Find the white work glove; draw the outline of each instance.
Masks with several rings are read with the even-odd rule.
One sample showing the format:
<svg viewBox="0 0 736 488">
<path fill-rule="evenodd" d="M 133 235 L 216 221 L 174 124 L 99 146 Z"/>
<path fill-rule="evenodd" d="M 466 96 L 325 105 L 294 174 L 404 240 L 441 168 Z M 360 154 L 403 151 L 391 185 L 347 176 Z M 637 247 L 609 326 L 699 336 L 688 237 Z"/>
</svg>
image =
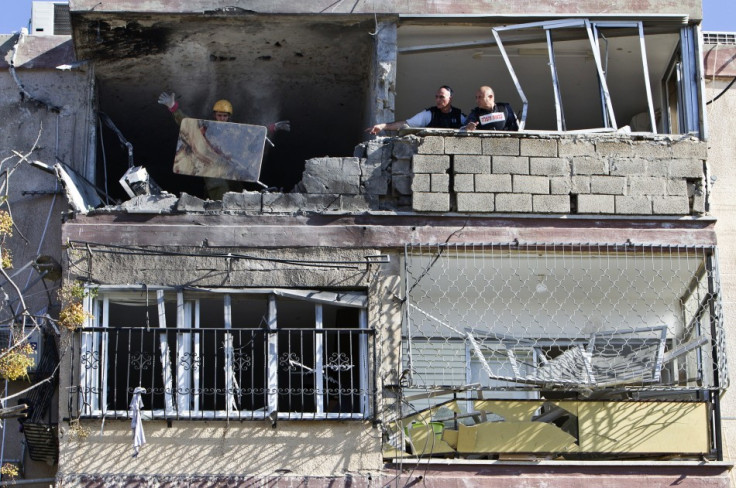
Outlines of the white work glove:
<svg viewBox="0 0 736 488">
<path fill-rule="evenodd" d="M 282 130 L 287 132 L 290 131 L 290 121 L 286 120 L 288 121 L 279 121 L 272 124 L 270 128 L 274 131 L 278 131 Z"/>
<path fill-rule="evenodd" d="M 170 111 L 175 106 L 176 102 L 175 97 L 175 93 L 173 92 L 170 94 L 163 92 L 159 96 L 158 103 L 166 106 Z"/>
</svg>

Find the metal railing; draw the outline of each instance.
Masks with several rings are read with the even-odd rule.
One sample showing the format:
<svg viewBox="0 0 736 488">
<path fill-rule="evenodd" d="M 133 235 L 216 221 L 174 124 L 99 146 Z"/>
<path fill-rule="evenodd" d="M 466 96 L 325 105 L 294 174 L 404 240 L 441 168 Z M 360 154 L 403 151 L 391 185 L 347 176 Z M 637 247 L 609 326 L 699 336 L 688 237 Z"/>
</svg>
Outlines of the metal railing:
<svg viewBox="0 0 736 488">
<path fill-rule="evenodd" d="M 342 328 L 317 329 L 311 328 L 268 329 L 178 328 L 112 328 L 97 327 L 80 329 L 74 333 L 70 383 L 69 418 L 82 417 L 129 418 L 129 406 L 136 388 L 142 388 L 142 418 L 181 419 L 368 419 L 375 413 L 375 360 L 374 331 L 370 329 Z"/>
</svg>

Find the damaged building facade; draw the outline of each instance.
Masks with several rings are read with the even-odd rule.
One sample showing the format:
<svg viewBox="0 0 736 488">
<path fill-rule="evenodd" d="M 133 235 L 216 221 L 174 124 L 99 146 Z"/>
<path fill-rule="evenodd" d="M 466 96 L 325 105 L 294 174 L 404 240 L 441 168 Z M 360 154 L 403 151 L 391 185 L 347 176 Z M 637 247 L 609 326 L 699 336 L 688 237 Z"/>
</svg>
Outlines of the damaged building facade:
<svg viewBox="0 0 736 488">
<path fill-rule="evenodd" d="M 62 265 L 64 282 L 84 285 L 85 324 L 62 332 L 58 403 L 58 482 L 72 486 L 105 483 L 250 483 L 254 485 L 445 486 L 456 484 L 512 486 L 554 480 L 561 486 L 577 486 L 594 476 L 602 487 L 646 483 L 656 486 L 730 486 L 726 314 L 718 245 L 715 209 L 719 203 L 710 155 L 704 67 L 700 2 L 614 2 L 602 15 L 598 2 L 457 5 L 429 2 L 296 5 L 286 2 L 152 2 L 71 0 L 72 36 L 46 64 L 68 87 L 63 96 L 33 91 L 31 65 L 15 62 L 20 78 L 3 81 L 29 91 L 17 113 L 30 128 L 39 116 L 56 120 L 56 137 L 46 128 L 28 170 L 49 187 L 62 184 L 71 210 L 65 213 L 54 254 Z M 183 111 L 205 120 L 215 99 L 231 100 L 234 121 L 258 126 L 290 119 L 292 131 L 275 135 L 264 153 L 258 177 L 216 200 L 205 199 L 201 177 L 173 173 L 178 127 L 156 98 L 162 91 L 175 92 Z M 488 84 L 519 113 L 519 133 L 410 128 L 369 139 L 364 130 L 375 123 L 407 118 L 429 104 L 438 85 L 453 86 L 455 105 L 470 110 L 476 88 Z M 162 190 L 126 191 L 119 179 L 142 166 Z M 17 37 L 6 42 L 7 53 L 29 51 L 33 37 L 24 49 Z M 728 174 L 725 151 L 716 166 Z"/>
</svg>

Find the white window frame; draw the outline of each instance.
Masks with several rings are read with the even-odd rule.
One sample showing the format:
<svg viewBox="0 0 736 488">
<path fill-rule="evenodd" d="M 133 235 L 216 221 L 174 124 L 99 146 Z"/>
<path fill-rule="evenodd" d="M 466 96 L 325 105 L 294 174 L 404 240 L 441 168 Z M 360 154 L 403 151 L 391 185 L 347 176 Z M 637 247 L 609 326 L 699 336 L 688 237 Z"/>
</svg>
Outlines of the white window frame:
<svg viewBox="0 0 736 488">
<path fill-rule="evenodd" d="M 355 329 L 366 331 L 368 326 L 366 293 L 360 292 L 345 292 L 339 293 L 309 290 L 283 289 L 219 289 L 205 291 L 224 295 L 224 329 L 233 328 L 231 296 L 249 294 L 268 295 L 268 316 L 265 367 L 267 367 L 266 404 L 264 408 L 254 411 L 237 409 L 232 392 L 237 386 L 232 367 L 234 360 L 231 334 L 225 334 L 224 349 L 225 386 L 227 393 L 224 410 L 202 410 L 199 406 L 200 369 L 193 360 L 189 368 L 180 362 L 176 366 L 172 364 L 167 332 L 162 332 L 157 342 L 158 348 L 154 359 L 160 367 L 164 386 L 164 409 L 151 410 L 144 405 L 143 418 L 216 419 L 250 418 L 255 419 L 329 419 L 338 420 L 371 418 L 372 413 L 369 388 L 369 344 L 366 332 L 359 335 L 357 354 L 352 359 L 359 369 L 358 380 L 360 391 L 359 412 L 345 413 L 326 412 L 323 398 L 324 390 L 320 387 L 315 393 L 315 412 L 282 412 L 278 410 L 279 383 L 278 378 L 278 334 L 279 330 L 276 310 L 277 296 L 306 300 L 315 303 L 315 332 L 321 330 L 323 303 L 359 309 L 358 325 Z M 108 410 L 109 397 L 112 393 L 108 391 L 107 364 L 110 351 L 108 335 L 99 331 L 83 331 L 80 335 L 80 361 L 93 363 L 91 368 L 81 364 L 79 372 L 81 389 L 78 402 L 79 413 L 83 416 L 126 416 L 128 411 Z M 190 329 L 200 329 L 200 299 L 188 297 L 184 290 L 167 287 L 143 289 L 146 293 L 155 291 L 158 314 L 158 329 L 169 331 L 165 308 L 165 293 L 176 291 L 176 329 L 188 329 L 176 334 L 176 357 L 188 354 L 195 358 L 201 358 L 201 334 Z M 140 287 L 103 287 L 96 287 L 99 298 L 86 297 L 83 306 L 95 318 L 88 318 L 84 327 L 109 328 L 110 294 L 131 291 L 143 291 Z M 327 363 L 323 341 L 315 340 L 315 385 L 322 385 L 324 378 L 323 370 Z M 314 332 L 316 340 L 325 334 Z M 176 367 L 176 389 L 174 385 L 174 367 Z M 147 404 L 145 392 L 143 398 Z"/>
</svg>

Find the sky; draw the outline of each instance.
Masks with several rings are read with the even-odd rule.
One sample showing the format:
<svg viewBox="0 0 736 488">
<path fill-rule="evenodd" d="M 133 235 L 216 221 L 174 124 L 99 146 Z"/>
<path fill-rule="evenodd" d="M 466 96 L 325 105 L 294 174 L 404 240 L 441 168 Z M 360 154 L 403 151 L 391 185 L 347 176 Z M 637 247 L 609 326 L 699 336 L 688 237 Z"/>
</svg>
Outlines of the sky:
<svg viewBox="0 0 736 488">
<path fill-rule="evenodd" d="M 703 0 L 704 17 L 703 26 L 703 30 L 709 31 L 730 32 L 736 32 L 736 0 Z M 23 27 L 28 27 L 31 11 L 31 0 L 0 0 L 2 15 L 0 15 L 0 33 L 7 34 L 18 31 Z"/>
</svg>

